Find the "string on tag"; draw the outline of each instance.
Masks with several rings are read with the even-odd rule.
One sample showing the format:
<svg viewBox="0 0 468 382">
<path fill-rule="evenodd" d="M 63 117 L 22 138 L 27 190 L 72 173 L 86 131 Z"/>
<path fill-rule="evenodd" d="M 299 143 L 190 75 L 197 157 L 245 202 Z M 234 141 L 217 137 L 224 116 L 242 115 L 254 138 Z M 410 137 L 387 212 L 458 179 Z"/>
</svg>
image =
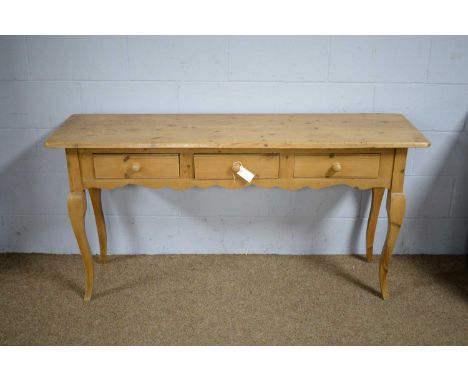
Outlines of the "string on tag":
<svg viewBox="0 0 468 382">
<path fill-rule="evenodd" d="M 242 165 L 243 164 L 239 161 L 237 161 L 233 163 L 232 168 L 233 172 L 232 174 L 234 183 L 237 183 L 236 176 L 236 175 L 239 171 Z"/>
</svg>

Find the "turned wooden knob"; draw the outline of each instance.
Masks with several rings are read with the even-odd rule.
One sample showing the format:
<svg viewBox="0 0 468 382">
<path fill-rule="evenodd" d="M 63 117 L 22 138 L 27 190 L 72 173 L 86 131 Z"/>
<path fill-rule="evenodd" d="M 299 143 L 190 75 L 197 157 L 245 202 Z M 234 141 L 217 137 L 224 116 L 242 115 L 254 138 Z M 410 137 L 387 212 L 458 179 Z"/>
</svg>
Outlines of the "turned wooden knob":
<svg viewBox="0 0 468 382">
<path fill-rule="evenodd" d="M 233 162 L 232 167 L 232 171 L 236 173 L 239 172 L 241 165 L 241 163 L 237 161 L 235 162 Z"/>
<path fill-rule="evenodd" d="M 131 169 L 133 172 L 137 172 L 141 170 L 141 164 L 137 162 L 133 162 L 135 163 L 132 163 Z"/>
<path fill-rule="evenodd" d="M 334 172 L 338 172 L 342 171 L 342 165 L 338 162 L 337 162 L 332 165 L 332 169 Z"/>
</svg>

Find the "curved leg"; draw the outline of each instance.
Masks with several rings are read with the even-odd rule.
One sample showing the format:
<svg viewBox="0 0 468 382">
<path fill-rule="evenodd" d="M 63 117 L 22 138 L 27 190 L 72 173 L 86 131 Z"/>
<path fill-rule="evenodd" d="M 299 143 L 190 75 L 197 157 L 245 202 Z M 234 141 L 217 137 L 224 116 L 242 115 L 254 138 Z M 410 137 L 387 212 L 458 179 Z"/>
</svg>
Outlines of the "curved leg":
<svg viewBox="0 0 468 382">
<path fill-rule="evenodd" d="M 93 268 L 92 257 L 86 234 L 85 227 L 86 199 L 84 191 L 77 191 L 75 192 L 70 192 L 68 196 L 68 210 L 70 219 L 73 229 L 82 257 L 84 265 L 86 279 L 84 301 L 88 302 L 91 298 L 93 286 Z"/>
<path fill-rule="evenodd" d="M 372 198 L 367 227 L 366 244 L 366 254 L 368 262 L 372 262 L 373 256 L 373 247 L 376 228 L 379 213 L 384 192 L 385 188 L 372 188 Z"/>
<path fill-rule="evenodd" d="M 406 201 L 405 197 L 403 193 L 394 193 L 389 190 L 387 194 L 388 230 L 386 240 L 384 245 L 380 262 L 379 272 L 380 286 L 383 299 L 388 299 L 389 293 L 387 279 L 387 274 L 393 250 L 398 237 L 404 214 L 405 211 Z"/>
<path fill-rule="evenodd" d="M 91 200 L 94 212 L 96 225 L 98 233 L 100 249 L 100 262 L 105 264 L 107 253 L 107 238 L 105 220 L 102 208 L 101 197 L 101 189 L 92 188 L 88 190 L 90 195 Z"/>
</svg>

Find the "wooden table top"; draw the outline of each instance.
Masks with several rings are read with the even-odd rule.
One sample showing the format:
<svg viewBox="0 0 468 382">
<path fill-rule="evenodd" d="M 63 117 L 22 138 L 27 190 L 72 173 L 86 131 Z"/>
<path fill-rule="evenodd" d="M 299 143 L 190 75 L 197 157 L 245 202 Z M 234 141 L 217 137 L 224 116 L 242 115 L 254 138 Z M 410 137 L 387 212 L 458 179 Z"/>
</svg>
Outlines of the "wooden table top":
<svg viewBox="0 0 468 382">
<path fill-rule="evenodd" d="M 72 115 L 46 139 L 45 146 L 51 148 L 135 148 L 188 149 L 193 148 L 234 149 L 324 149 L 357 148 L 395 148 L 428 147 L 431 143 L 401 114 L 368 113 L 362 114 L 335 114 L 80 114 Z"/>
</svg>

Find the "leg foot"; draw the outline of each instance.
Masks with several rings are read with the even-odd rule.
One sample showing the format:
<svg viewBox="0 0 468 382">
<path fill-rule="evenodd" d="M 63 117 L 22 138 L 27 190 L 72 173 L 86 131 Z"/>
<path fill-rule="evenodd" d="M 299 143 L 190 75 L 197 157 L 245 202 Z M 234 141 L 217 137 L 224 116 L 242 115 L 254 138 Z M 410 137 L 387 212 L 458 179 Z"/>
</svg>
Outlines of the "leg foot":
<svg viewBox="0 0 468 382">
<path fill-rule="evenodd" d="M 102 208 L 101 197 L 101 189 L 92 188 L 88 190 L 90 195 L 94 213 L 96 226 L 97 227 L 100 249 L 100 263 L 103 264 L 106 262 L 107 254 L 107 238 L 105 220 Z"/>
<path fill-rule="evenodd" d="M 83 300 L 85 301 L 83 302 L 89 302 L 91 300 L 92 292 L 92 286 L 89 290 L 88 287 L 85 292 Z"/>
<path fill-rule="evenodd" d="M 384 192 L 384 188 L 372 188 L 372 198 L 367 227 L 366 244 L 366 254 L 368 262 L 372 262 L 373 258 L 373 247 L 376 228 L 379 213 Z"/>
<path fill-rule="evenodd" d="M 400 228 L 402 224 L 406 205 L 406 200 L 403 193 L 395 193 L 388 190 L 387 197 L 388 229 L 385 243 L 383 249 L 379 267 L 379 276 L 381 293 L 384 300 L 389 298 L 389 291 L 387 277 L 390 262 L 394 247 L 399 234 Z"/>
<path fill-rule="evenodd" d="M 80 250 L 84 265 L 85 271 L 85 290 L 84 301 L 89 301 L 91 298 L 93 287 L 93 266 L 92 257 L 87 238 L 85 228 L 86 199 L 84 191 L 79 191 L 77 192 L 70 192 L 68 198 L 68 211 L 73 230 Z"/>
</svg>

